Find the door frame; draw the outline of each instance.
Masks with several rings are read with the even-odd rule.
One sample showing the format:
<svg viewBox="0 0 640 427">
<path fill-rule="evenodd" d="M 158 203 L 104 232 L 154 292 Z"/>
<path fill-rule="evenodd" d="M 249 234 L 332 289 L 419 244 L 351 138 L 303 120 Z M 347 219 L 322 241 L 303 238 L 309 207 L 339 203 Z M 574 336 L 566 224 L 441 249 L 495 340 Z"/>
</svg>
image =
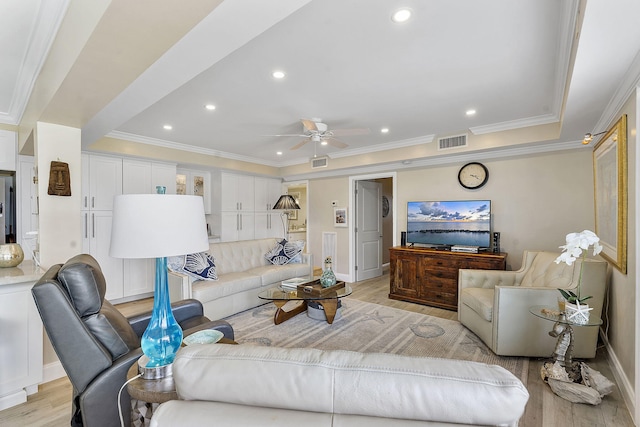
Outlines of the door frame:
<svg viewBox="0 0 640 427">
<path fill-rule="evenodd" d="M 397 219 L 396 215 L 397 209 L 397 172 L 381 172 L 377 173 L 364 175 L 355 175 L 349 177 L 349 194 L 348 211 L 352 217 L 355 212 L 356 202 L 355 191 L 357 181 L 364 180 L 370 180 L 384 178 L 392 178 L 392 203 L 390 207 L 392 211 L 394 220 L 393 225 L 393 244 L 397 246 Z M 348 281 L 353 282 L 356 276 L 355 271 L 356 260 L 355 233 L 355 219 L 348 222 L 349 232 L 349 276 Z"/>
</svg>

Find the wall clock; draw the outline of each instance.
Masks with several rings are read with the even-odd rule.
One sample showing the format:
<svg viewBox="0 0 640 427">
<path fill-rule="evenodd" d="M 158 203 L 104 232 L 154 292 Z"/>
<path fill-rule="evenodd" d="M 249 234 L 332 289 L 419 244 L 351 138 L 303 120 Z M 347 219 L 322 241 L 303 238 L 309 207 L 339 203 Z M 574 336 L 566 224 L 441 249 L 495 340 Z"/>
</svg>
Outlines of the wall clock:
<svg viewBox="0 0 640 427">
<path fill-rule="evenodd" d="M 479 189 L 487 183 L 489 176 L 488 169 L 483 164 L 476 162 L 471 162 L 463 165 L 458 174 L 458 181 L 464 188 L 471 189 Z"/>
</svg>

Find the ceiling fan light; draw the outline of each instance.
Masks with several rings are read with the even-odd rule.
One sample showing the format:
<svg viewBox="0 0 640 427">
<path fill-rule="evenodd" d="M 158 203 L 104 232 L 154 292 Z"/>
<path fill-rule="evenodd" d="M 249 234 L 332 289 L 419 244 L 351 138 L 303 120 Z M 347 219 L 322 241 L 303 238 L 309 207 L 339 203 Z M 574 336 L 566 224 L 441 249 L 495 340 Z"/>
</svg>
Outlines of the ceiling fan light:
<svg viewBox="0 0 640 427">
<path fill-rule="evenodd" d="M 384 134 L 385 134 L 389 132 L 389 128 L 385 128 L 387 127 L 383 128 L 379 131 Z"/>
<path fill-rule="evenodd" d="M 321 145 L 325 146 L 328 145 L 328 141 L 326 140 L 322 140 L 321 143 Z"/>
<path fill-rule="evenodd" d="M 285 77 L 285 73 L 283 71 L 277 70 L 273 72 L 272 75 L 275 79 L 281 79 Z"/>
<path fill-rule="evenodd" d="M 216 109 L 215 105 L 211 104 L 206 104 L 205 106 L 205 110 L 206 109 L 211 111 Z"/>
</svg>

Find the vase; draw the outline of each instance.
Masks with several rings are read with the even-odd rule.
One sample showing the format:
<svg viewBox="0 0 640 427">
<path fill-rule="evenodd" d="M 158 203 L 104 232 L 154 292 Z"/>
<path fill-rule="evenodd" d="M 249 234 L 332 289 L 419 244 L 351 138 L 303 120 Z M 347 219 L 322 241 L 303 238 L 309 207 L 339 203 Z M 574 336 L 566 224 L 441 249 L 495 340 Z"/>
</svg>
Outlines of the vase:
<svg viewBox="0 0 640 427">
<path fill-rule="evenodd" d="M 586 325 L 589 321 L 590 309 L 588 304 L 574 304 L 566 301 L 565 306 L 565 313 L 567 320 L 573 323 L 581 325 Z"/>
<path fill-rule="evenodd" d="M 8 244 L 0 244 L 0 267 L 5 268 L 18 266 L 22 262 L 24 258 L 24 253 L 20 245 L 16 243 L 12 243 Z"/>
<path fill-rule="evenodd" d="M 336 284 L 336 279 L 335 275 L 332 270 L 331 263 L 332 262 L 325 262 L 325 268 L 320 278 L 320 283 L 323 288 L 327 288 Z"/>
</svg>

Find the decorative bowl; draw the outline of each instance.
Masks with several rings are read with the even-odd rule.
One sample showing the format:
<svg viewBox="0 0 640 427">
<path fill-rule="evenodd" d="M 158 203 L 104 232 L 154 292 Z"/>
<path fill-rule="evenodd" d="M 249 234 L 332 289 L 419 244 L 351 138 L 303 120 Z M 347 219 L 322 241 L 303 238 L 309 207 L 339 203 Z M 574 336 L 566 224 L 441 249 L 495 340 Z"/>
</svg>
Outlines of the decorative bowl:
<svg viewBox="0 0 640 427">
<path fill-rule="evenodd" d="M 24 253 L 20 245 L 16 243 L 12 243 L 8 244 L 4 244 L 0 245 L 0 268 L 15 267 L 23 261 L 24 257 Z"/>
<path fill-rule="evenodd" d="M 218 342 L 224 336 L 223 333 L 217 330 L 201 330 L 185 337 L 184 337 L 183 341 L 184 345 L 201 344 L 212 344 Z"/>
</svg>

